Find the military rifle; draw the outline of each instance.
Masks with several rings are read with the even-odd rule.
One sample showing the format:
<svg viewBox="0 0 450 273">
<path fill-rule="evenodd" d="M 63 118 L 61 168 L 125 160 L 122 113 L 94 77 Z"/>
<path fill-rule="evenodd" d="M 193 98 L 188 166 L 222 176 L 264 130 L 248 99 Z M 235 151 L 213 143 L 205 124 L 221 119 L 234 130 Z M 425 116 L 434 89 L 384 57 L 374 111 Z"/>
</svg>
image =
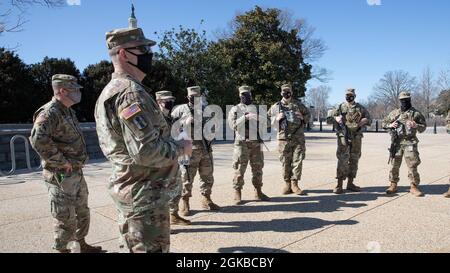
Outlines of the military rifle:
<svg viewBox="0 0 450 273">
<path fill-rule="evenodd" d="M 389 158 L 388 163 L 389 165 L 394 158 L 400 147 L 400 136 L 404 134 L 403 133 L 405 130 L 405 124 L 403 123 L 398 119 L 393 122 L 397 124 L 397 128 L 392 128 L 394 127 L 389 128 L 390 133 L 391 137 L 391 144 L 389 150 Z"/>
</svg>

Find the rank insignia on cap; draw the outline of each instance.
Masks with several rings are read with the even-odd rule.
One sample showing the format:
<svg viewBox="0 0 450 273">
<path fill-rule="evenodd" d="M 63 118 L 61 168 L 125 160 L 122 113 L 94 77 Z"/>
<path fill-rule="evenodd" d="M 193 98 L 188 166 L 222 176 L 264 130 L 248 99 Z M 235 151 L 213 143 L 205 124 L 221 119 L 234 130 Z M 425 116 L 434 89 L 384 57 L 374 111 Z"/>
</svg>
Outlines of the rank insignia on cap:
<svg viewBox="0 0 450 273">
<path fill-rule="evenodd" d="M 121 111 L 120 115 L 123 119 L 128 120 L 135 116 L 141 112 L 143 112 L 137 103 L 135 103 L 126 108 Z"/>
</svg>

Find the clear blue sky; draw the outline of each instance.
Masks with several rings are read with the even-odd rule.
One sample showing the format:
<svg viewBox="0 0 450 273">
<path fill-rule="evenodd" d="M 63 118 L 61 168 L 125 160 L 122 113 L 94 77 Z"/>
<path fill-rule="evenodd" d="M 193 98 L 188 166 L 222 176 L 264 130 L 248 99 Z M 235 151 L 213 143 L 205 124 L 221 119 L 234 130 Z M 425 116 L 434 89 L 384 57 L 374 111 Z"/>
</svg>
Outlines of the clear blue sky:
<svg viewBox="0 0 450 273">
<path fill-rule="evenodd" d="M 316 36 L 322 38 L 330 48 L 318 64 L 333 71 L 333 78 L 328 84 L 333 89 L 330 100 L 333 104 L 343 99 L 343 90 L 350 85 L 356 88 L 360 99 L 365 99 L 372 91 L 373 87 L 386 71 L 400 69 L 410 72 L 413 76 L 419 76 L 427 65 L 436 73 L 443 68 L 450 67 L 450 0 L 381 0 L 381 5 L 369 5 L 367 0 L 274 0 L 255 1 L 251 0 L 170 0 L 133 0 L 140 26 L 150 38 L 156 39 L 154 31 L 161 32 L 180 25 L 199 28 L 201 19 L 205 20 L 203 27 L 213 39 L 213 31 L 224 28 L 237 12 L 243 12 L 251 9 L 256 5 L 290 10 L 297 18 L 306 18 L 312 26 L 316 27 Z M 44 56 L 72 58 L 80 70 L 91 64 L 108 58 L 104 38 L 105 32 L 112 29 L 127 26 L 131 0 L 81 0 L 81 5 L 69 6 L 58 9 L 49 9 L 42 7 L 34 7 L 29 9 L 27 17 L 28 21 L 23 32 L 6 34 L 0 37 L 0 46 L 10 46 L 21 45 L 16 51 L 27 64 L 41 61 Z M 320 83 L 311 81 L 310 88 Z M 368 0 L 375 2 L 380 0 Z"/>
</svg>

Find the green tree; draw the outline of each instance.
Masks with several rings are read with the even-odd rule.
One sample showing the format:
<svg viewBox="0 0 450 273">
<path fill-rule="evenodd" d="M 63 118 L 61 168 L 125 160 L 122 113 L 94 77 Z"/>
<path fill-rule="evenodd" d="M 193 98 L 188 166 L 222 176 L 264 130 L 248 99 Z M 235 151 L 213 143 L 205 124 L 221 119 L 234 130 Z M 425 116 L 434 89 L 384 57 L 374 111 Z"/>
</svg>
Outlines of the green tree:
<svg viewBox="0 0 450 273">
<path fill-rule="evenodd" d="M 232 79 L 233 71 L 228 63 L 223 61 L 226 56 L 223 56 L 223 52 L 219 50 L 215 50 L 216 46 L 216 43 L 211 43 L 208 49 L 208 52 L 206 56 L 209 61 L 208 63 L 209 67 L 208 80 L 207 86 L 209 91 L 208 96 L 209 102 L 221 106 L 225 110 L 225 105 L 231 105 L 235 104 L 239 101 L 238 94 L 238 86 L 236 82 Z"/>
<path fill-rule="evenodd" d="M 34 82 L 34 89 L 31 95 L 29 96 L 33 96 L 33 100 L 30 106 L 33 110 L 36 110 L 51 99 L 53 95 L 53 91 L 51 81 L 53 74 L 67 74 L 72 75 L 80 79 L 80 73 L 73 61 L 68 58 L 66 59 L 61 59 L 45 57 L 42 62 L 35 64 L 31 65 L 31 70 L 30 72 Z"/>
<path fill-rule="evenodd" d="M 33 92 L 33 83 L 30 77 L 30 73 L 29 68 L 14 52 L 6 50 L 5 48 L 0 48 L 0 123 L 17 123 L 31 121 L 32 117 L 33 111 L 29 106 L 32 102 L 32 96 L 29 95 Z"/>
<path fill-rule="evenodd" d="M 182 102 L 183 100 L 181 86 L 179 86 L 179 82 L 174 77 L 171 70 L 167 64 L 167 63 L 156 57 L 153 61 L 151 74 L 146 77 L 143 82 L 146 86 L 150 88 L 153 94 L 158 91 L 167 90 L 173 92 L 175 97 L 176 97 L 178 102 Z"/>
<path fill-rule="evenodd" d="M 98 98 L 104 88 L 109 82 L 114 69 L 110 61 L 102 61 L 96 64 L 90 65 L 84 69 L 81 79 L 81 85 L 83 86 L 82 93 L 82 99 L 80 104 L 75 107 L 79 120 L 85 122 L 94 122 L 95 120 L 94 115 L 95 105 Z"/>
<path fill-rule="evenodd" d="M 177 30 L 174 28 L 161 34 L 161 41 L 159 44 L 160 51 L 156 56 L 157 61 L 156 64 L 163 68 L 164 74 L 156 75 L 163 85 L 170 87 L 178 101 L 184 101 L 186 96 L 186 88 L 193 85 L 198 85 L 209 90 L 212 86 L 208 83 L 211 76 L 211 65 L 208 56 L 208 47 L 210 43 L 207 39 L 205 30 L 199 33 L 194 29 L 188 29 L 181 26 Z"/>
<path fill-rule="evenodd" d="M 228 37 L 210 46 L 211 53 L 227 67 L 229 68 L 230 74 L 226 80 L 230 80 L 236 86 L 246 84 L 254 88 L 253 94 L 257 102 L 263 104 L 269 104 L 279 100 L 279 87 L 284 83 L 288 82 L 292 83 L 298 97 L 304 97 L 306 88 L 306 83 L 311 77 L 311 65 L 304 62 L 302 51 L 302 40 L 299 36 L 298 29 L 282 29 L 286 27 L 281 24 L 280 17 L 281 11 L 277 9 L 263 9 L 257 6 L 253 10 L 237 16 L 232 23 L 233 33 Z"/>
</svg>

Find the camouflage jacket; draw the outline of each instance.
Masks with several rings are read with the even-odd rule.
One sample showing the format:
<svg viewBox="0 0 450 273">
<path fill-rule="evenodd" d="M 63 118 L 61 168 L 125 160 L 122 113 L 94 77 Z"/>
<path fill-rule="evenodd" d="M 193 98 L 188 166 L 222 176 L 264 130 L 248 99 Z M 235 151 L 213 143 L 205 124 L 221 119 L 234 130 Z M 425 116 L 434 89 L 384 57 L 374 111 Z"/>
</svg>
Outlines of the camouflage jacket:
<svg viewBox="0 0 450 273">
<path fill-rule="evenodd" d="M 394 121 L 398 120 L 405 126 L 403 127 L 405 131 L 401 134 L 400 139 L 400 144 L 417 144 L 419 141 L 417 137 L 417 132 L 421 133 L 425 131 L 427 126 L 426 124 L 426 120 L 422 113 L 415 109 L 416 108 L 412 108 L 407 111 L 403 112 L 399 109 L 394 110 L 384 118 L 382 125 L 384 129 L 389 129 L 389 125 L 393 123 Z M 405 125 L 407 121 L 415 121 L 417 125 L 417 128 L 409 128 Z"/>
<path fill-rule="evenodd" d="M 260 142 L 259 128 L 260 124 L 264 122 L 267 124 L 268 118 L 258 114 L 258 109 L 256 105 L 246 105 L 240 102 L 240 104 L 233 106 L 228 114 L 228 124 L 235 132 L 235 143 L 242 141 L 253 141 Z M 250 113 L 258 115 L 258 121 L 250 121 L 246 119 L 245 114 Z"/>
<path fill-rule="evenodd" d="M 75 168 L 81 168 L 87 162 L 88 158 L 85 141 L 80 127 L 74 111 L 64 105 L 55 98 L 37 110 L 33 117 L 34 125 L 31 132 L 30 141 L 31 145 L 37 152 L 41 158 L 43 168 L 51 171 L 61 170 L 65 164 L 69 163 Z"/>
<path fill-rule="evenodd" d="M 310 119 L 310 112 L 308 108 L 300 101 L 293 98 L 290 103 L 287 103 L 283 100 L 273 105 L 268 111 L 268 115 L 274 119 L 278 114 L 282 112 L 291 116 L 286 120 L 287 127 L 283 128 L 280 120 L 280 124 L 278 134 L 278 140 L 288 140 L 297 138 L 304 137 L 304 129 Z M 303 120 L 296 117 L 295 112 L 300 112 L 303 116 Z"/>
<path fill-rule="evenodd" d="M 209 119 L 204 117 L 203 116 L 203 112 L 199 109 L 198 113 L 194 113 L 194 108 L 187 104 L 183 104 L 175 107 L 171 114 L 172 120 L 175 124 L 175 122 L 179 122 L 181 127 L 185 130 L 190 133 L 190 136 L 192 140 L 193 149 L 207 149 L 211 150 L 211 141 L 204 139 L 203 130 L 204 126 Z M 196 124 L 194 125 L 185 123 L 189 117 L 197 118 L 201 116 L 202 124 Z"/>
<path fill-rule="evenodd" d="M 100 146 L 104 154 L 113 163 L 113 173 L 111 179 L 111 184 L 131 184 L 139 182 L 158 181 L 162 182 L 171 178 L 173 166 L 177 163 L 177 159 L 183 148 L 170 138 L 170 128 L 154 99 L 148 94 L 144 86 L 129 75 L 117 73 L 113 73 L 111 81 L 103 90 L 96 103 L 95 114 L 96 123 Z M 123 187 L 118 187 L 115 191 L 120 191 Z"/>
<path fill-rule="evenodd" d="M 369 112 L 359 103 L 355 103 L 351 104 L 347 102 L 344 102 L 339 105 L 333 110 L 333 117 L 343 116 L 345 123 L 352 136 L 361 135 L 363 134 L 361 130 L 358 125 L 360 121 L 364 118 L 368 119 L 366 126 L 370 126 L 372 122 Z M 338 132 L 338 135 L 343 136 L 343 132 Z"/>
</svg>

